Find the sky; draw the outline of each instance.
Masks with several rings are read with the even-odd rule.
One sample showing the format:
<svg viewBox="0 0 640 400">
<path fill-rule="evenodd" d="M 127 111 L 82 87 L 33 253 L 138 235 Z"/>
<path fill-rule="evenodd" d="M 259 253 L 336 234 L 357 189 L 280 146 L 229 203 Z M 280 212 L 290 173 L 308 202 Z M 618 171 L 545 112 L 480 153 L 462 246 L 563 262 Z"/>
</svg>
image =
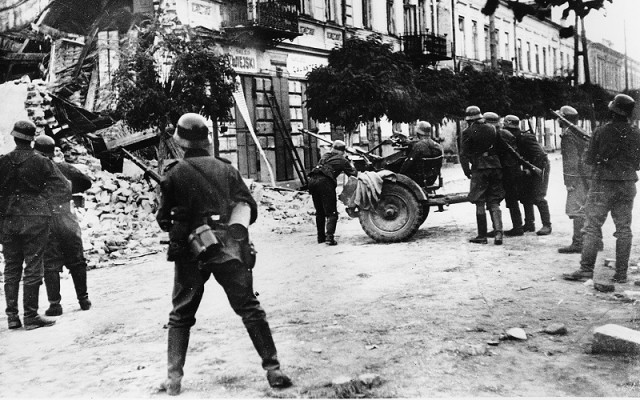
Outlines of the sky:
<svg viewBox="0 0 640 400">
<path fill-rule="evenodd" d="M 611 41 L 611 47 L 616 50 L 624 54 L 625 48 L 625 25 L 626 27 L 627 55 L 640 63 L 640 0 L 615 0 L 611 3 L 607 0 L 603 9 L 596 11 L 591 11 L 585 19 L 585 25 L 586 35 L 589 40 L 596 42 L 602 42 L 603 39 Z M 560 15 L 564 7 L 555 7 L 553 12 L 554 16 Z M 570 16 L 567 22 L 567 26 L 573 24 L 573 16 Z"/>
</svg>

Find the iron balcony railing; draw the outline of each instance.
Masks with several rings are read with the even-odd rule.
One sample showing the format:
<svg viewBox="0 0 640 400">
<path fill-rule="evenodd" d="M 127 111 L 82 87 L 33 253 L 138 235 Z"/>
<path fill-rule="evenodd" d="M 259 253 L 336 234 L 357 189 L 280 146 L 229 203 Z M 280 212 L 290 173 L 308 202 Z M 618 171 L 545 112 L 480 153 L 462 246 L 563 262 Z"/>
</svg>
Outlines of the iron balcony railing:
<svg viewBox="0 0 640 400">
<path fill-rule="evenodd" d="M 447 46 L 447 40 L 445 36 L 438 35 L 431 33 L 414 33 L 412 34 L 406 34 L 401 37 L 402 44 L 404 53 L 411 57 L 422 58 L 428 61 L 437 61 L 451 59 Z"/>
<path fill-rule="evenodd" d="M 288 34 L 298 34 L 299 0 L 237 0 L 227 2 L 223 7 L 223 21 L 222 26 L 225 28 L 249 28 L 253 27 L 267 29 L 273 31 L 278 31 Z"/>
</svg>

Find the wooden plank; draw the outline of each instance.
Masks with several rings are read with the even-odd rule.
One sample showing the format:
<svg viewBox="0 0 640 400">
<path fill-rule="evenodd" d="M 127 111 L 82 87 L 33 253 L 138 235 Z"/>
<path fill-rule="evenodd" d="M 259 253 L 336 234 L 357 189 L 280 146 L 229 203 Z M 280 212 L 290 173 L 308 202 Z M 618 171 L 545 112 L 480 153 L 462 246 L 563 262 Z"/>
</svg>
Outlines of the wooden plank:
<svg viewBox="0 0 640 400">
<path fill-rule="evenodd" d="M 42 61 L 47 54 L 48 53 L 8 53 L 0 56 L 0 60 L 4 61 L 19 62 L 34 63 L 38 63 Z"/>
</svg>

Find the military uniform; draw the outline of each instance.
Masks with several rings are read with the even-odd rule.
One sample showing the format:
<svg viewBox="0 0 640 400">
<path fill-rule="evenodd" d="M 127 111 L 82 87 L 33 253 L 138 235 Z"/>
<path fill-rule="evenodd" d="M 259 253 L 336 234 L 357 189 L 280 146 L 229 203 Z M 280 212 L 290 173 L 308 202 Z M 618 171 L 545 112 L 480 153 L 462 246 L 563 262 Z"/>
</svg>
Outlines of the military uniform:
<svg viewBox="0 0 640 400">
<path fill-rule="evenodd" d="M 35 137 L 35 126 L 26 122 L 18 122 L 14 128 L 14 132 L 18 131 L 26 139 L 16 140 L 16 148 L 0 159 L 0 219 L 2 223 L 3 254 L 5 259 L 4 284 L 6 303 L 6 312 L 10 329 L 16 329 L 22 326 L 18 316 L 18 300 L 20 279 L 23 279 L 23 296 L 25 329 L 32 329 L 52 325 L 54 321 L 46 320 L 38 315 L 39 291 L 44 273 L 44 253 L 49 238 L 52 188 L 60 182 L 53 162 L 31 148 L 28 137 Z"/>
<path fill-rule="evenodd" d="M 324 154 L 321 158 L 318 164 L 309 174 L 309 181 L 308 186 L 316 212 L 316 219 L 317 237 L 318 243 L 323 243 L 326 241 L 330 244 L 335 243 L 334 238 L 338 217 L 336 192 L 337 182 L 337 178 L 342 172 L 349 176 L 355 176 L 357 172 L 350 162 L 344 155 L 337 153 L 332 150 Z M 325 230 L 325 221 L 326 223 L 326 233 Z"/>
<path fill-rule="evenodd" d="M 516 156 L 509 151 L 505 147 L 500 154 L 503 175 L 502 180 L 505 193 L 505 203 L 510 212 L 513 228 L 511 231 L 505 233 L 517 235 L 522 229 L 522 217 L 519 204 L 520 187 L 520 183 L 522 179 L 522 169 L 519 161 Z M 497 129 L 502 141 L 515 150 L 517 147 L 517 142 L 515 137 L 512 133 L 505 129 Z"/>
<path fill-rule="evenodd" d="M 432 185 L 439 175 L 442 164 L 442 156 L 443 154 L 442 147 L 432 139 L 427 137 L 417 141 L 412 144 L 405 161 L 400 169 L 400 173 L 404 174 L 410 177 L 415 181 L 426 186 Z"/>
</svg>

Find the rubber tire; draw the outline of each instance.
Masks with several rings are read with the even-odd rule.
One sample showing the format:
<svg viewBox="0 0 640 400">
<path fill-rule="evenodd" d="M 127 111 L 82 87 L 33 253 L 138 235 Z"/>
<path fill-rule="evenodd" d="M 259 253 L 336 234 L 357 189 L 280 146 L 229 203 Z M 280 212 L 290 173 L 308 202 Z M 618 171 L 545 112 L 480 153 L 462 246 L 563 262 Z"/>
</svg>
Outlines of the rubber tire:
<svg viewBox="0 0 640 400">
<path fill-rule="evenodd" d="M 396 182 L 385 181 L 383 187 L 377 207 L 373 210 L 360 210 L 359 220 L 362 227 L 366 234 L 377 242 L 389 243 L 405 241 L 414 235 L 426 218 L 424 214 L 424 208 L 410 189 L 403 185 Z M 384 216 L 389 213 L 387 217 Z"/>
<path fill-rule="evenodd" d="M 430 208 L 431 207 L 427 204 L 423 204 L 422 209 L 423 207 L 423 212 L 422 221 L 419 226 L 419 227 L 423 225 L 426 220 L 429 214 Z"/>
</svg>

